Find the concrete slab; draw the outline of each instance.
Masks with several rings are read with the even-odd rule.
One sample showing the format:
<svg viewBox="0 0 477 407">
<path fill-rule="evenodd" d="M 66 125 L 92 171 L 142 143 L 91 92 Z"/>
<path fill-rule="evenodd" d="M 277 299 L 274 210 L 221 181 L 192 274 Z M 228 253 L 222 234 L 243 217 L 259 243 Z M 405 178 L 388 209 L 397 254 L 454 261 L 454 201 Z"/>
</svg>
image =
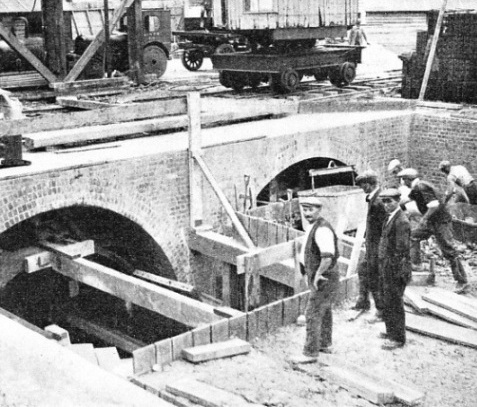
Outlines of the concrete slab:
<svg viewBox="0 0 477 407">
<path fill-rule="evenodd" d="M 74 406 L 91 407 L 95 406 L 136 407 L 170 407 L 170 404 L 151 395 L 126 380 L 111 374 L 89 363 L 79 356 L 54 342 L 50 341 L 10 320 L 0 315 L 0 358 L 1 362 L 0 379 L 2 386 L 2 402 L 6 405 L 46 407 L 57 406 Z"/>
</svg>

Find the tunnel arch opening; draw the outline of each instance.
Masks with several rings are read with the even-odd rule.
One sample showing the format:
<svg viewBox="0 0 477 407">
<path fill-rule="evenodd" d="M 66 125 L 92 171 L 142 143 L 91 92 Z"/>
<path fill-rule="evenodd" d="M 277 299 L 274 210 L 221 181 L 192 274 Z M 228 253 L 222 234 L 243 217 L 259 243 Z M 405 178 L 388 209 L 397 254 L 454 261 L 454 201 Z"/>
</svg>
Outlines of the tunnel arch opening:
<svg viewBox="0 0 477 407">
<path fill-rule="evenodd" d="M 184 332 L 188 328 L 179 323 L 84 284 L 74 282 L 49 268 L 29 274 L 22 272 L 22 261 L 30 247 L 37 247 L 43 241 L 55 243 L 70 243 L 75 241 L 94 240 L 96 253 L 85 258 L 131 276 L 135 270 L 140 270 L 172 280 L 177 280 L 173 268 L 169 260 L 161 248 L 141 226 L 124 216 L 109 210 L 93 206 L 78 205 L 45 212 L 18 223 L 0 235 L 0 248 L 4 266 L 0 275 L 0 307 L 41 328 L 51 324 L 56 324 L 68 329 L 73 343 L 91 342 L 96 346 L 111 346 L 100 336 L 91 335 L 91 329 L 83 329 L 88 324 L 98 330 L 126 337 L 140 346 Z M 83 320 L 83 328 L 79 326 Z"/>
<path fill-rule="evenodd" d="M 283 170 L 277 175 L 261 190 L 257 196 L 257 206 L 266 205 L 270 203 L 288 199 L 288 191 L 291 190 L 294 198 L 298 196 L 298 191 L 309 190 L 312 188 L 312 180 L 309 174 L 309 170 L 324 169 L 334 165 L 338 167 L 344 167 L 348 164 L 334 158 L 326 157 L 313 157 L 296 163 Z M 339 185 L 354 185 L 354 180 L 357 174 L 353 171 L 339 173 L 331 173 L 314 178 L 314 187 L 317 188 Z"/>
</svg>

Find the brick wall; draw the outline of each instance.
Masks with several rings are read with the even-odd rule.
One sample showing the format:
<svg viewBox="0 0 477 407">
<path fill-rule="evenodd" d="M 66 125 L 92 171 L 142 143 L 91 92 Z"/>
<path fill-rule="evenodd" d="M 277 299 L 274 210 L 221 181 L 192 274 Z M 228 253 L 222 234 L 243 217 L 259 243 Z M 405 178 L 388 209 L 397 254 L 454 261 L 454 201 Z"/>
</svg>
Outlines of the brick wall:
<svg viewBox="0 0 477 407">
<path fill-rule="evenodd" d="M 438 166 L 442 160 L 448 160 L 455 164 L 463 165 L 477 178 L 477 145 L 476 141 L 477 129 L 477 124 L 475 120 L 463 119 L 439 116 L 435 115 L 416 114 L 411 125 L 411 132 L 412 136 L 409 142 L 409 165 L 414 167 L 420 171 L 422 178 L 429 180 L 441 189 L 445 189 L 445 176 L 439 171 Z"/>
<path fill-rule="evenodd" d="M 161 248 L 169 260 L 178 280 L 188 282 L 204 278 L 201 288 L 208 290 L 212 289 L 217 272 L 191 274 L 186 232 L 189 225 L 189 187 L 187 154 L 185 150 L 147 156 L 142 158 L 96 164 L 0 179 L 2 198 L 0 202 L 0 233 L 20 222 L 43 212 L 78 205 L 94 206 L 112 211 L 129 219 L 141 227 Z M 383 172 L 390 158 L 395 156 L 406 158 L 410 124 L 412 115 L 405 112 L 387 112 L 383 114 L 376 112 L 366 118 L 364 113 L 336 116 L 343 122 L 320 127 L 320 115 L 303 115 L 287 118 L 278 123 L 282 129 L 283 135 L 246 142 L 225 144 L 204 149 L 204 159 L 231 203 L 235 202 L 235 186 L 239 194 L 243 189 L 243 175 L 249 175 L 256 194 L 281 172 L 295 163 L 313 157 L 327 157 L 349 164 L 355 165 L 358 172 L 370 167 Z M 228 218 L 208 183 L 204 180 L 204 222 L 218 226 L 228 223 Z M 234 129 L 244 133 L 249 126 L 257 128 L 256 124 L 247 123 L 223 128 L 204 130 L 205 137 L 210 132 L 227 132 Z M 298 124 L 304 121 L 316 121 L 317 125 L 306 125 L 306 131 L 300 130 Z M 263 129 L 265 133 L 269 132 L 267 123 Z"/>
</svg>

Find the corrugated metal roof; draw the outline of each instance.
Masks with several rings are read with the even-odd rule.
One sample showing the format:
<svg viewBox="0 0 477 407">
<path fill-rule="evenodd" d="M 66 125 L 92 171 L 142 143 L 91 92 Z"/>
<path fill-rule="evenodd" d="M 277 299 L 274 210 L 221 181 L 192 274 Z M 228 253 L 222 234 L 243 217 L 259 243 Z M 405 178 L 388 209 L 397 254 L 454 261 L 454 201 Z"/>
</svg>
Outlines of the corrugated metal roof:
<svg viewBox="0 0 477 407">
<path fill-rule="evenodd" d="M 396 11 L 425 11 L 435 9 L 440 9 L 442 4 L 442 0 L 402 0 L 398 1 L 368 0 L 361 0 L 362 9 L 366 10 L 368 12 L 383 12 L 387 11 L 391 12 Z M 477 6 L 476 0 L 448 0 L 446 10 L 455 10 L 460 9 L 475 10 Z"/>
</svg>

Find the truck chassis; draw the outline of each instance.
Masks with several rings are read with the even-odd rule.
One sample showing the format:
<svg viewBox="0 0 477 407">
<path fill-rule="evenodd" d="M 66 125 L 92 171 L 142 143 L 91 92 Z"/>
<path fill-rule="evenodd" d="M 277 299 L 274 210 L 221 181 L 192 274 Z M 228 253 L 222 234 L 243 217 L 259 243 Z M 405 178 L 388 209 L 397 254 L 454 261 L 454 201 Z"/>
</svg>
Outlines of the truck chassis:
<svg viewBox="0 0 477 407">
<path fill-rule="evenodd" d="M 357 64 L 361 62 L 361 47 L 333 44 L 335 45 L 322 45 L 313 48 L 287 52 L 282 52 L 268 48 L 262 51 L 215 54 L 211 56 L 214 69 L 218 70 L 220 83 L 224 86 L 239 91 L 246 87 L 256 88 L 263 82 L 268 83 L 274 92 L 286 93 L 294 91 L 304 76 L 314 76 L 317 81 L 329 80 L 334 86 L 341 87 L 350 84 L 355 78 Z"/>
</svg>

